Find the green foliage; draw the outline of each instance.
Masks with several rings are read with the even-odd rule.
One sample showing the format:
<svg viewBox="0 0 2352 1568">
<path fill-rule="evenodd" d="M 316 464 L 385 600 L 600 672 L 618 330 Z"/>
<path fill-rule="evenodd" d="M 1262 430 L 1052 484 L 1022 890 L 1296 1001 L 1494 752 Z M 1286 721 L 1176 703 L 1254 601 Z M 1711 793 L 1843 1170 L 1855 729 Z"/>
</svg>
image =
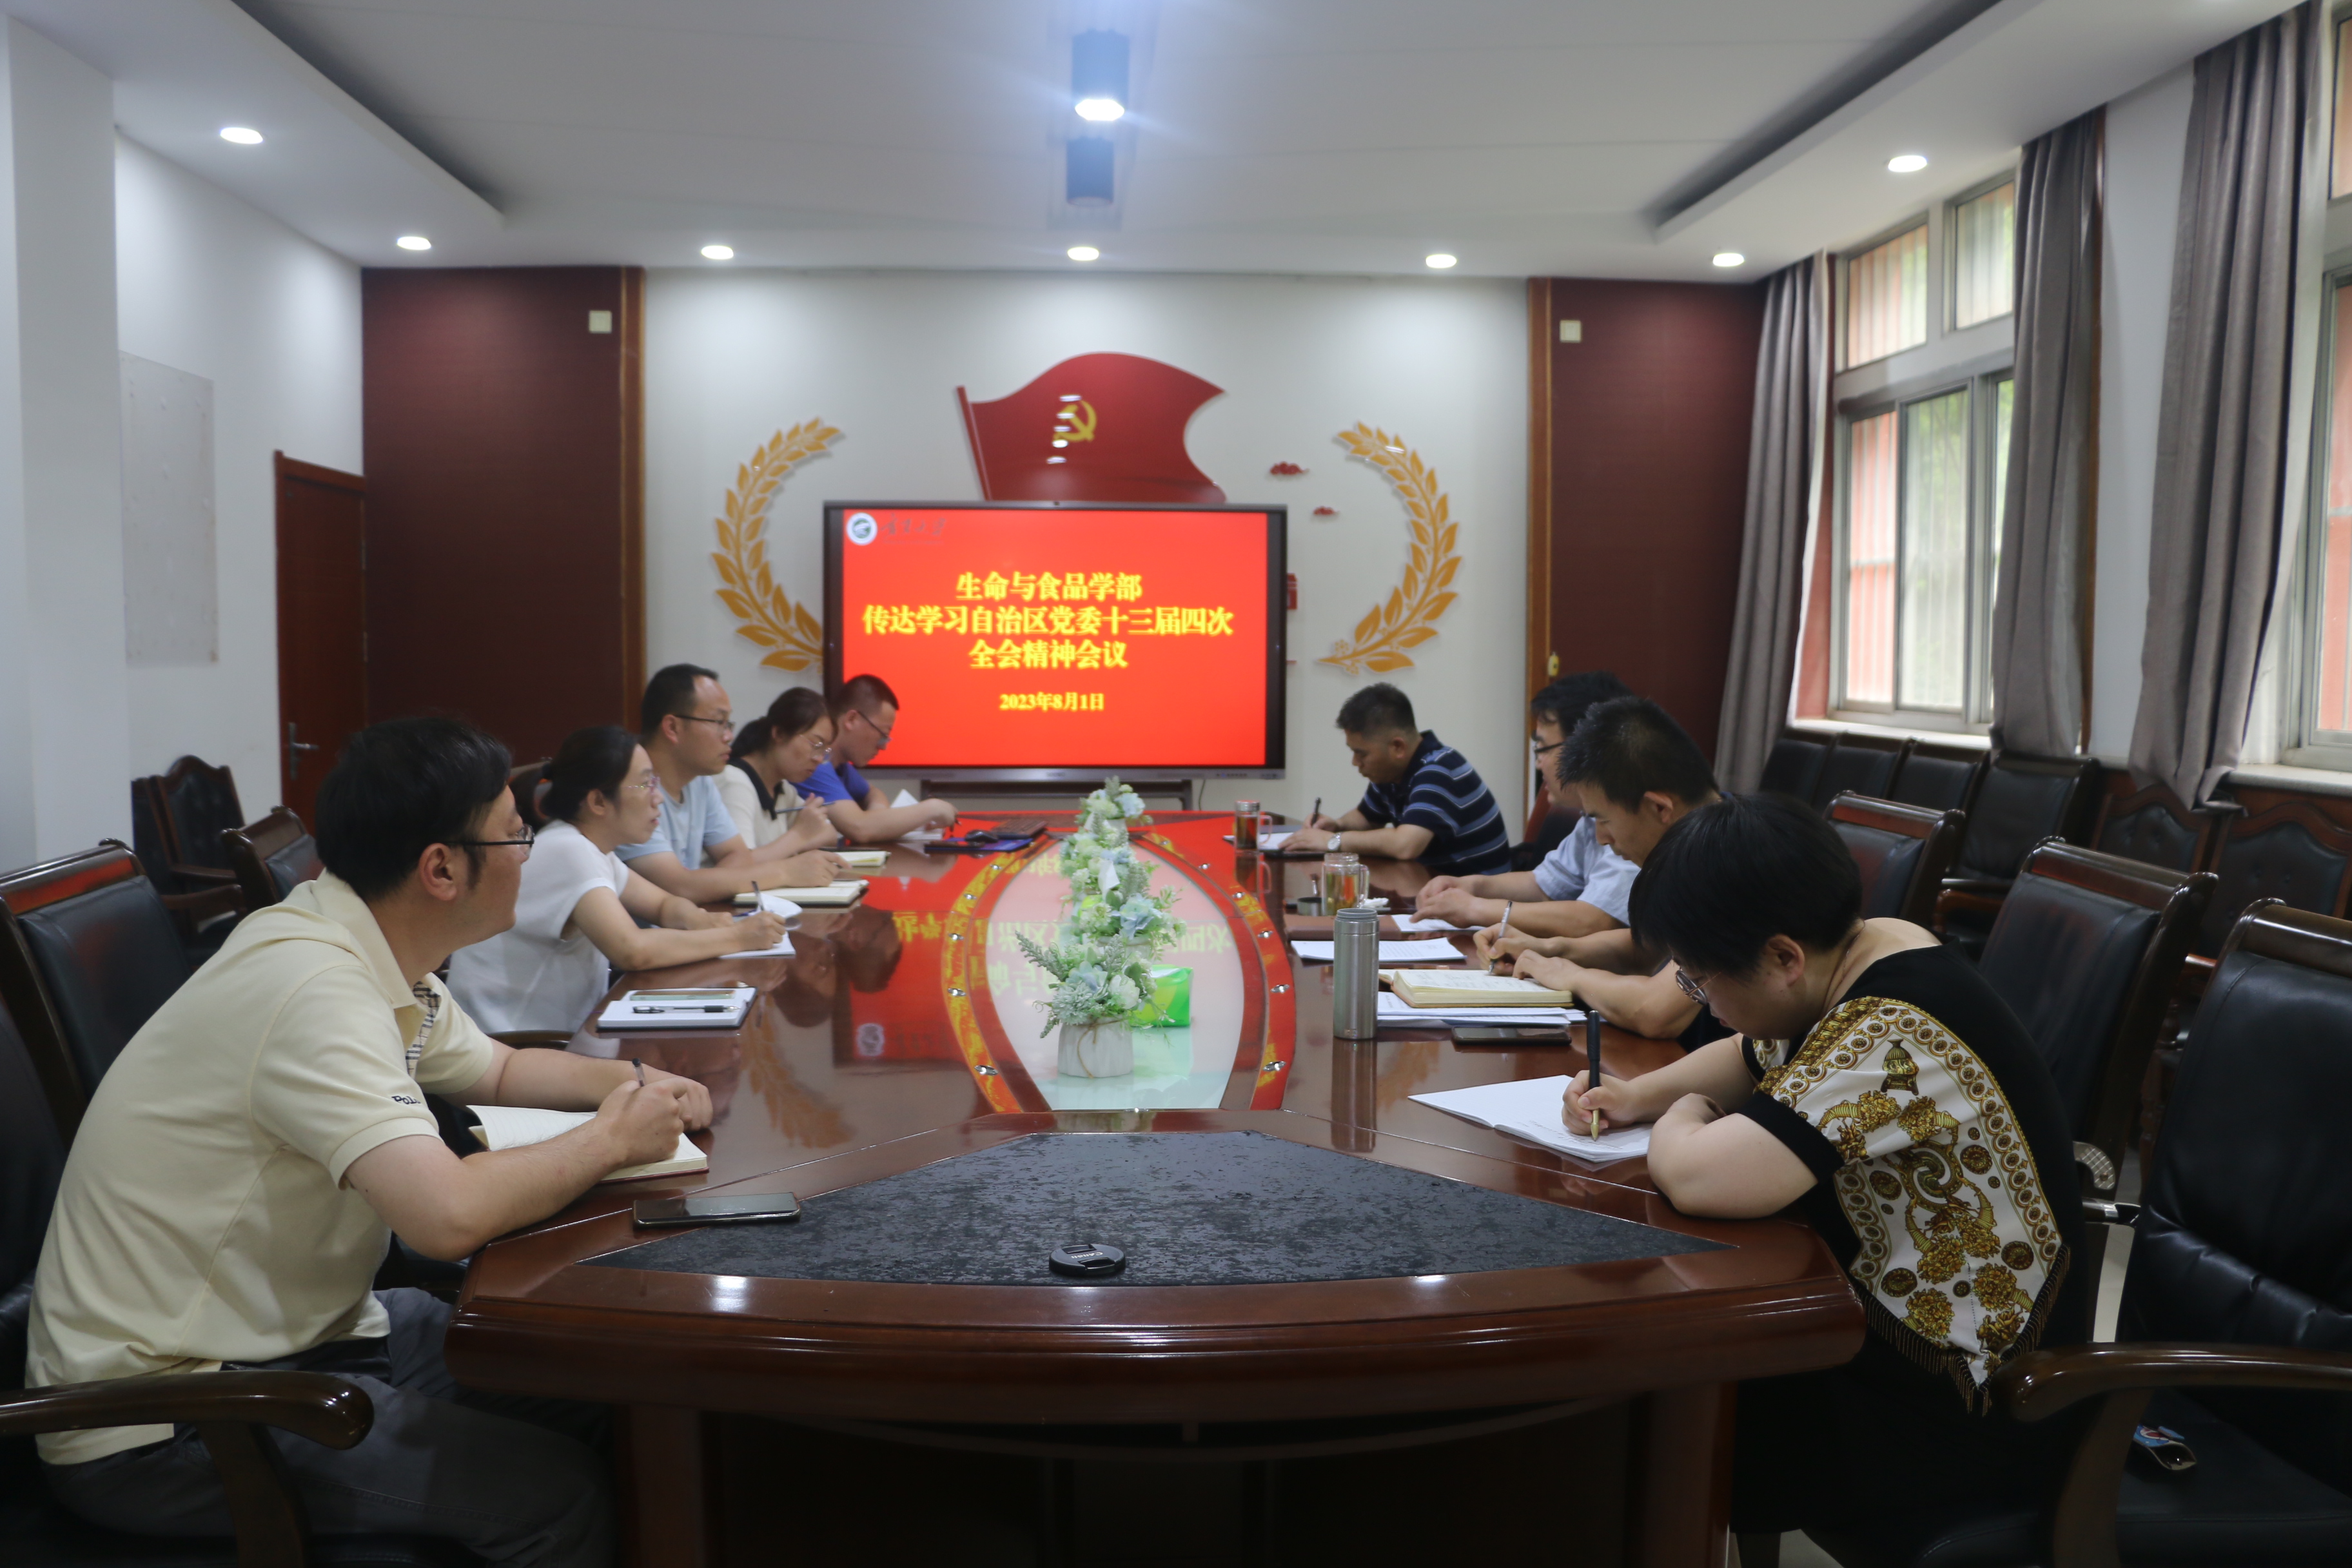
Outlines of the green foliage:
<svg viewBox="0 0 2352 1568">
<path fill-rule="evenodd" d="M 1181 929 L 1171 912 L 1177 895 L 1172 889 L 1151 891 L 1151 865 L 1130 844 L 1129 823 L 1144 812 L 1141 799 L 1113 777 L 1084 800 L 1078 827 L 1063 845 L 1058 868 L 1070 883 L 1061 927 L 1050 947 L 1024 935 L 1016 938 L 1023 950 L 1053 981 L 1052 996 L 1044 1005 L 1046 1034 L 1061 1024 L 1109 1022 L 1126 1017 L 1150 998 L 1152 962 Z"/>
</svg>

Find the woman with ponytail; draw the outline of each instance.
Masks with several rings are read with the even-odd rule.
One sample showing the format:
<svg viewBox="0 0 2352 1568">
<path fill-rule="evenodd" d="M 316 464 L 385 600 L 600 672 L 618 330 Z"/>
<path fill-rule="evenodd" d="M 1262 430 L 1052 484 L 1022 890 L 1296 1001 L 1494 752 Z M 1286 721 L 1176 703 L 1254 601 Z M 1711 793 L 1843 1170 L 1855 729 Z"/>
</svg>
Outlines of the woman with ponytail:
<svg viewBox="0 0 2352 1568">
<path fill-rule="evenodd" d="M 794 786 L 809 778 L 827 758 L 834 737 L 834 721 L 821 693 L 805 688 L 790 688 L 779 696 L 763 715 L 744 727 L 732 742 L 730 765 L 717 776 L 719 794 L 745 844 L 755 849 L 779 839 L 788 840 L 793 853 L 832 847 L 840 837 L 827 818 L 825 802 L 803 795 Z"/>
<path fill-rule="evenodd" d="M 624 973 L 680 964 L 775 946 L 785 933 L 783 919 L 762 910 L 742 920 L 704 910 L 631 871 L 614 849 L 650 838 L 658 817 L 653 792 L 660 786 L 651 761 L 635 735 L 616 726 L 596 726 L 569 735 L 544 773 L 549 784 L 541 805 L 550 824 L 538 833 L 523 867 L 512 928 L 452 955 L 447 984 L 467 1013 L 489 1032 L 576 1029 L 607 989 L 606 961 Z"/>
</svg>

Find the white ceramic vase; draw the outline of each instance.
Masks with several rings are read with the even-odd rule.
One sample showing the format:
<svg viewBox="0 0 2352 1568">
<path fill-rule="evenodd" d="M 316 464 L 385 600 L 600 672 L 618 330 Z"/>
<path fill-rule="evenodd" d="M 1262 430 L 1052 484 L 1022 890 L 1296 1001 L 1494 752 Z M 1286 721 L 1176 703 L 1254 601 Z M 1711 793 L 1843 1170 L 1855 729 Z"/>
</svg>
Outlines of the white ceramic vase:
<svg viewBox="0 0 2352 1568">
<path fill-rule="evenodd" d="M 1123 1019 L 1089 1023 L 1064 1023 L 1059 1028 L 1057 1073 L 1064 1078 L 1109 1079 L 1131 1076 L 1135 1067 L 1131 1026 Z"/>
</svg>

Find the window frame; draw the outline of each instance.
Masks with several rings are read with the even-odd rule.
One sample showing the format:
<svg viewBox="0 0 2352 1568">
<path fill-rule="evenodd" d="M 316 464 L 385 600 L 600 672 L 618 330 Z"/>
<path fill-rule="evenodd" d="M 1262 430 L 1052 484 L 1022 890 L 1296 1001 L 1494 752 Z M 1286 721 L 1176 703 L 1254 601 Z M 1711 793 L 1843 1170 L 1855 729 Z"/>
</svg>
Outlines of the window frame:
<svg viewBox="0 0 2352 1568">
<path fill-rule="evenodd" d="M 2013 380 L 2013 353 L 2002 353 L 1989 362 L 1971 363 L 1846 400 L 1835 411 L 1836 497 L 1832 530 L 1830 690 L 1826 717 L 1836 721 L 1982 736 L 1989 733 L 1992 717 L 1989 657 L 1991 604 L 1997 587 L 1992 568 L 2003 500 L 1992 483 L 1997 447 L 1993 416 L 2000 382 Z M 1968 394 L 1968 552 L 1962 661 L 1962 702 L 1958 710 L 1910 708 L 1902 705 L 1902 562 L 1909 501 L 1904 479 L 1907 465 L 1909 433 L 1906 408 L 1958 392 Z M 1853 429 L 1855 423 L 1890 413 L 1896 415 L 1895 463 L 1896 474 L 1894 596 L 1889 703 L 1855 704 L 1846 697 L 1849 570 L 1853 501 Z"/>
<path fill-rule="evenodd" d="M 1935 340 L 1931 330 L 1920 343 L 1893 350 L 1866 361 L 1852 361 L 1848 330 L 1852 292 L 1851 267 L 1856 259 L 1916 230 L 1928 230 L 1925 243 L 1930 252 L 1925 276 L 1927 285 L 1932 287 L 1936 280 L 1937 267 L 1934 256 L 1937 237 L 1930 223 L 1931 210 L 1924 209 L 1840 254 L 1837 258 L 1835 334 L 1834 375 L 1885 363 L 1905 353 L 1915 353 Z M 1930 301 L 1925 315 L 1932 324 L 1939 313 Z"/>
<path fill-rule="evenodd" d="M 2338 351 L 2334 319 L 2340 291 L 2352 288 L 2352 257 L 2337 254 L 2321 274 L 2321 327 L 2313 403 L 2312 459 L 2308 466 L 2304 523 L 2282 609 L 2291 658 L 2284 660 L 2282 692 L 2287 715 L 2281 760 L 2287 764 L 2352 773 L 2352 731 L 2322 731 L 2317 716 L 2325 627 L 2326 554 L 2327 537 L 2330 431 L 2335 411 L 2334 385 Z M 2352 23 L 2352 11 L 2342 16 Z"/>
<path fill-rule="evenodd" d="M 2016 305 L 2014 281 L 2010 310 L 1963 327 L 1957 324 L 1959 248 L 1956 239 L 1959 208 L 2004 186 L 2017 184 L 2021 170 L 2017 164 L 1947 199 L 1943 205 L 1941 277 L 1943 298 L 1941 303 L 1941 330 L 1946 335 L 1972 331 L 2004 321 L 2014 322 Z M 2012 280 L 2015 259 L 2015 241 L 2012 236 Z"/>
</svg>

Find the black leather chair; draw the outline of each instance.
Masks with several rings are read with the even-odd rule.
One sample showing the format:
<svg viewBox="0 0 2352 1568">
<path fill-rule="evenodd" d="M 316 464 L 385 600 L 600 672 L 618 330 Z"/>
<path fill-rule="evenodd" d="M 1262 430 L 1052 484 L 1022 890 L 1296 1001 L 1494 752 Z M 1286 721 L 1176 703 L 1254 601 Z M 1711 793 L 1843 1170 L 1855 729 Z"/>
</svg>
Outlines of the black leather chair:
<svg viewBox="0 0 2352 1568">
<path fill-rule="evenodd" d="M 1776 741 L 1767 761 L 1759 786 L 1761 791 L 1784 795 L 1815 804 L 1822 766 L 1837 741 L 1834 732 L 1788 729 Z"/>
<path fill-rule="evenodd" d="M 281 901 L 297 886 L 318 876 L 323 868 L 313 839 L 297 814 L 281 805 L 258 822 L 244 827 L 229 829 L 223 834 L 247 910 L 268 907 Z"/>
<path fill-rule="evenodd" d="M 2193 809 L 2183 804 L 2169 786 L 2160 782 L 2138 787 L 2126 772 L 2109 772 L 2099 801 L 2090 843 L 2100 851 L 2182 872 L 2206 871 L 2230 810 Z"/>
<path fill-rule="evenodd" d="M 1874 799 L 1886 799 L 1892 782 L 1913 744 L 1909 739 L 1846 733 L 1839 735 L 1836 745 L 1825 757 L 1811 801 L 1822 811 L 1842 793 Z"/>
<path fill-rule="evenodd" d="M 2110 1194 L 2137 1120 L 2138 1089 L 2158 1038 L 2176 975 L 2214 889 L 2212 874 L 2178 872 L 2052 840 L 2035 848 L 2000 906 L 1978 963 L 1984 978 L 2015 1012 L 2039 1047 L 2073 1116 L 2077 1154 L 2095 1191 Z"/>
<path fill-rule="evenodd" d="M 1965 814 L 1956 810 L 1940 812 L 1842 793 L 1830 805 L 1826 816 L 1853 856 L 1864 880 L 1864 918 L 1895 917 L 1923 925 L 1929 923 L 1941 886 L 1953 863 L 1965 826 Z"/>
<path fill-rule="evenodd" d="M 0 997 L 18 1024 L 58 1124 L 69 1141 L 91 1091 L 129 1040 L 194 972 L 171 915 L 129 849 L 110 840 L 89 851 L 0 876 Z"/>
<path fill-rule="evenodd" d="M 66 1157 L 65 1140 L 51 1119 L 34 1062 L 5 1012 L 0 1014 L 0 1562 L 16 1568 L 296 1568 L 304 1563 L 402 1568 L 444 1568 L 462 1559 L 435 1542 L 376 1537 L 324 1537 L 306 1542 L 301 1519 L 259 1428 L 271 1426 L 333 1447 L 349 1447 L 367 1435 L 373 1414 L 365 1392 L 341 1380 L 315 1373 L 265 1372 L 158 1375 L 27 1390 L 23 1386 L 33 1277 Z M 94 1526 L 52 1503 L 40 1475 L 32 1435 L 43 1432 L 169 1422 L 196 1424 L 228 1490 L 236 1538 L 161 1538 L 123 1534 Z"/>
<path fill-rule="evenodd" d="M 1899 803 L 1936 808 L 1969 810 L 1988 761 L 1988 751 L 1940 742 L 1917 742 L 1908 751 L 1888 789 L 1887 797 Z"/>
<path fill-rule="evenodd" d="M 1948 942 L 1972 957 L 1980 951 L 2002 898 L 2033 847 L 2053 837 L 2078 844 L 2087 836 L 2101 765 L 2092 758 L 2046 759 L 2003 752 L 1991 757 L 1974 793 L 1959 855 L 1938 910 L 1938 927 Z"/>
<path fill-rule="evenodd" d="M 244 909 L 221 832 L 243 822 L 232 771 L 184 755 L 164 774 L 132 779 L 132 846 L 150 879 L 178 920 L 193 957 L 200 961 L 217 949 Z"/>
<path fill-rule="evenodd" d="M 2040 1421 L 2087 1402 L 2095 1407 L 2054 1507 L 2046 1514 L 1988 1506 L 1894 1521 L 1875 1531 L 1812 1532 L 1844 1568 L 2006 1568 L 2204 1563 L 2218 1568 L 2312 1568 L 2352 1563 L 2352 1186 L 2341 1175 L 2343 1108 L 2352 1097 L 2352 923 L 2265 903 L 2235 923 L 2182 1068 L 2180 1085 L 2138 1205 L 2091 1205 L 2092 1216 L 2135 1229 L 2116 1344 L 2034 1351 L 1995 1373 L 1990 1392 L 2006 1418 Z M 2133 1427 L 2144 1420 L 2180 1431 L 2197 1457 L 2193 1469 L 2158 1476 L 2127 1457 Z"/>
<path fill-rule="evenodd" d="M 548 821 L 540 805 L 548 786 L 545 772 L 552 758 L 511 767 L 509 774 L 509 789 L 518 810 L 529 826 L 535 831 L 545 827 Z"/>
</svg>

